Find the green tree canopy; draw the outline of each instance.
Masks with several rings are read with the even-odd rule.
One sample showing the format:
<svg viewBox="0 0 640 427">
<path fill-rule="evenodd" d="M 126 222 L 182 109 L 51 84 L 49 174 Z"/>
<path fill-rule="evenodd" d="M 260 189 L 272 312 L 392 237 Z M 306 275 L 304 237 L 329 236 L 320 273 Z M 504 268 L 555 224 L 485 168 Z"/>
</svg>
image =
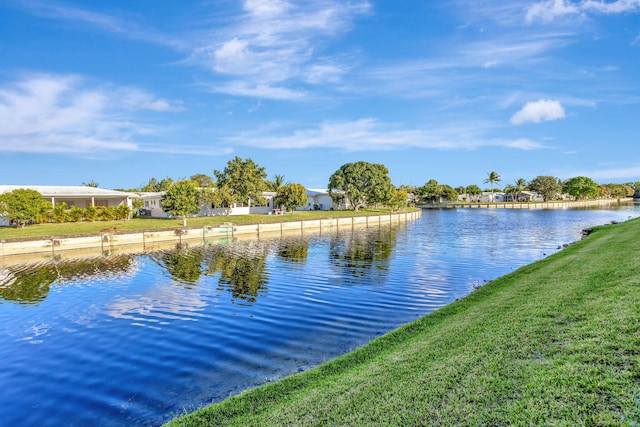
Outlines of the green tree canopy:
<svg viewBox="0 0 640 427">
<path fill-rule="evenodd" d="M 398 210 L 402 211 L 407 205 L 409 199 L 409 195 L 406 189 L 398 188 L 400 189 L 396 189 L 393 196 L 388 203 L 390 208 L 394 210 Z"/>
<path fill-rule="evenodd" d="M 423 200 L 428 203 L 440 202 L 441 200 L 456 201 L 459 194 L 457 190 L 446 184 L 440 184 L 435 179 L 431 179 L 424 185 L 418 188 L 417 192 Z"/>
<path fill-rule="evenodd" d="M 529 182 L 528 187 L 531 191 L 535 191 L 543 197 L 544 201 L 547 201 L 557 199 L 559 195 L 562 191 L 562 186 L 561 182 L 558 178 L 551 176 L 538 176 Z"/>
<path fill-rule="evenodd" d="M 215 183 L 212 177 L 209 176 L 205 174 L 195 174 L 190 177 L 190 179 L 196 183 L 197 187 L 202 188 L 211 188 L 215 187 Z"/>
<path fill-rule="evenodd" d="M 228 186 L 224 185 L 215 189 L 216 190 L 211 191 L 211 197 L 210 201 L 214 206 L 222 208 L 226 208 L 226 216 L 230 215 L 232 206 L 235 200 L 231 190 Z"/>
<path fill-rule="evenodd" d="M 233 197 L 233 201 L 248 204 L 252 201 L 254 205 L 263 205 L 266 201 L 261 193 L 267 189 L 265 168 L 259 166 L 250 159 L 244 160 L 237 156 L 232 160 L 228 161 L 227 165 L 223 171 L 214 170 L 214 174 L 217 180 L 217 187 L 228 187 L 230 193 Z"/>
<path fill-rule="evenodd" d="M 159 181 L 155 177 L 151 177 L 147 183 L 140 187 L 140 191 L 145 192 L 158 192 L 167 191 L 174 183 L 172 178 L 167 177 Z"/>
<path fill-rule="evenodd" d="M 597 198 L 600 193 L 600 189 L 597 183 L 589 177 L 579 176 L 568 180 L 563 184 L 562 191 L 578 199 Z"/>
<path fill-rule="evenodd" d="M 0 195 L 0 215 L 5 217 L 13 224 L 17 226 L 23 227 L 27 224 L 35 221 L 49 209 L 51 208 L 51 204 L 43 199 L 43 196 L 37 191 L 29 189 L 17 189 Z"/>
<path fill-rule="evenodd" d="M 439 195 L 439 188 L 440 186 L 437 180 L 431 179 L 422 186 L 417 188 L 416 192 L 418 193 L 424 202 L 429 203 L 433 203 Z"/>
<path fill-rule="evenodd" d="M 626 184 L 634 190 L 634 194 L 633 197 L 638 198 L 640 198 L 640 181 L 635 181 L 637 182 L 630 182 Z"/>
<path fill-rule="evenodd" d="M 169 187 L 162 199 L 161 204 L 163 210 L 171 215 L 182 217 L 184 226 L 187 226 L 187 216 L 199 212 L 200 208 L 200 200 L 197 188 L 193 181 L 187 180 L 177 181 L 170 189 Z"/>
<path fill-rule="evenodd" d="M 345 164 L 338 170 L 331 175 L 328 186 L 330 196 L 335 201 L 345 196 L 352 209 L 356 211 L 360 208 L 376 203 L 388 203 L 393 196 L 395 190 L 388 175 L 388 170 L 383 164 L 373 164 L 362 161 Z"/>
<path fill-rule="evenodd" d="M 479 197 L 482 193 L 482 189 L 478 186 L 474 184 L 473 184 L 466 187 L 466 192 L 469 196 L 471 202 L 474 199 L 479 200 Z"/>
<path fill-rule="evenodd" d="M 627 184 L 610 183 L 601 185 L 601 194 L 605 196 L 616 198 L 633 197 L 635 193 L 634 188 Z"/>
<path fill-rule="evenodd" d="M 284 206 L 287 211 L 292 211 L 299 206 L 305 206 L 308 200 L 306 190 L 303 185 L 296 183 L 290 183 L 280 187 L 275 198 L 275 206 Z"/>
</svg>

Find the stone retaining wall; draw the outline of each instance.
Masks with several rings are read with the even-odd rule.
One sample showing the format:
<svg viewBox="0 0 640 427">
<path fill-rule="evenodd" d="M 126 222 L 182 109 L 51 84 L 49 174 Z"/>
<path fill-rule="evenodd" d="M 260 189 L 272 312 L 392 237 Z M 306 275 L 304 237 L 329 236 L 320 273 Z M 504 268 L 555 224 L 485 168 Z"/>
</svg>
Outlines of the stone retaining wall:
<svg viewBox="0 0 640 427">
<path fill-rule="evenodd" d="M 117 247 L 135 247 L 147 251 L 159 248 L 182 243 L 207 242 L 232 238 L 296 233 L 332 231 L 348 228 L 375 226 L 403 222 L 421 217 L 421 211 L 383 215 L 339 218 L 332 218 L 274 223 L 264 223 L 245 225 L 235 225 L 231 223 L 215 227 L 207 226 L 200 228 L 187 228 L 121 233 L 110 233 L 106 232 L 90 235 L 56 237 L 32 239 L 10 239 L 0 240 L 0 256 L 31 254 L 55 254 L 63 251 L 67 251 L 92 249 L 96 251 L 109 252 Z"/>
</svg>

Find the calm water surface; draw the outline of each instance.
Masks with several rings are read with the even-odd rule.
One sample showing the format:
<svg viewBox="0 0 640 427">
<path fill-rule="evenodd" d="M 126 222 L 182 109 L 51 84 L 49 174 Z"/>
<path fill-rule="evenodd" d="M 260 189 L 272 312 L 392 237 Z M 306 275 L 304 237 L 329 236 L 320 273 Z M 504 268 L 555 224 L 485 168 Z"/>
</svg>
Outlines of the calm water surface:
<svg viewBox="0 0 640 427">
<path fill-rule="evenodd" d="M 475 287 L 558 250 L 561 245 L 579 240 L 582 228 L 640 216 L 640 205 L 613 210 L 458 210 L 424 211 L 421 219 L 399 226 L 342 231 L 327 234 L 242 241 L 140 255 L 128 255 L 16 265 L 0 260 L 0 411 L 0 426 L 136 426 L 159 425 L 175 416 L 252 387 L 306 369 L 344 353 L 471 292 Z"/>
</svg>

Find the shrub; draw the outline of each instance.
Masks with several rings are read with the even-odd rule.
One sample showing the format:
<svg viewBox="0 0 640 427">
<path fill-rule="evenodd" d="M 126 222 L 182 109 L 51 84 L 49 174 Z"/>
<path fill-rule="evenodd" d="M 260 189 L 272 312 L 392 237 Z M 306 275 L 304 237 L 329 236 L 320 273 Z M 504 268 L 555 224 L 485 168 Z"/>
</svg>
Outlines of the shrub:
<svg viewBox="0 0 640 427">
<path fill-rule="evenodd" d="M 67 221 L 72 222 L 77 222 L 81 221 L 84 215 L 85 211 L 83 208 L 80 208 L 76 206 L 72 206 L 68 212 L 67 213 Z"/>
<path fill-rule="evenodd" d="M 120 220 L 128 219 L 131 212 L 131 211 L 127 205 L 119 205 L 118 207 L 114 209 L 115 213 L 115 219 Z"/>
<path fill-rule="evenodd" d="M 84 216 L 85 221 L 93 222 L 96 220 L 97 214 L 97 210 L 95 206 L 89 206 L 85 209 Z"/>
<path fill-rule="evenodd" d="M 53 209 L 53 221 L 57 223 L 62 223 L 66 222 L 67 218 L 67 204 L 64 202 L 60 202 L 55 205 Z"/>
<path fill-rule="evenodd" d="M 113 208 L 106 206 L 102 206 L 98 208 L 98 210 L 97 215 L 99 219 L 105 221 L 109 221 L 113 220 L 116 216 L 114 208 Z"/>
</svg>

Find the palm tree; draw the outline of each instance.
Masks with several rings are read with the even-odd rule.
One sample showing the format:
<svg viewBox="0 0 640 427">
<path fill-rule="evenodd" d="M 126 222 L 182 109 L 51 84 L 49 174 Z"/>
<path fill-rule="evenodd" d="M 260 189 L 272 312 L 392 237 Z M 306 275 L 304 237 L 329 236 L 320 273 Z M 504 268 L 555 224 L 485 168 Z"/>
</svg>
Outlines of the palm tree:
<svg viewBox="0 0 640 427">
<path fill-rule="evenodd" d="M 494 198 L 494 193 L 493 195 L 494 189 L 494 184 L 499 182 L 501 181 L 501 177 L 500 176 L 497 172 L 493 171 L 492 171 L 488 173 L 488 178 L 483 181 L 485 183 L 490 183 L 492 192 L 491 199 L 493 202 Z"/>
<path fill-rule="evenodd" d="M 281 175 L 278 174 L 274 175 L 274 177 L 272 183 L 271 181 L 272 191 L 277 192 L 280 188 L 284 186 L 285 182 L 284 179 L 284 175 Z"/>
<path fill-rule="evenodd" d="M 516 180 L 514 187 L 516 191 L 516 196 L 518 199 L 522 192 L 523 191 L 527 188 L 527 182 L 523 178 L 519 178 L 521 179 Z"/>
</svg>

